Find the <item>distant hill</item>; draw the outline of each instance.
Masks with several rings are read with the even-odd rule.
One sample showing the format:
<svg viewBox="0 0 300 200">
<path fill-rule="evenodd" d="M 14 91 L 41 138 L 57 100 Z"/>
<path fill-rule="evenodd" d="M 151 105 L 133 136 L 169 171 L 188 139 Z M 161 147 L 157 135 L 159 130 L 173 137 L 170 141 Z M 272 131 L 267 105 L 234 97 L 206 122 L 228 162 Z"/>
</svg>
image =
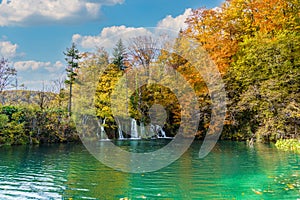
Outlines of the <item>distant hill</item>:
<svg viewBox="0 0 300 200">
<path fill-rule="evenodd" d="M 0 101 L 2 104 L 13 103 L 11 104 L 22 103 L 35 104 L 40 105 L 41 102 L 49 102 L 55 99 L 55 98 L 58 94 L 53 93 L 49 92 L 34 91 L 26 90 L 11 90 L 7 91 L 3 91 L 1 94 L 0 92 Z"/>
</svg>

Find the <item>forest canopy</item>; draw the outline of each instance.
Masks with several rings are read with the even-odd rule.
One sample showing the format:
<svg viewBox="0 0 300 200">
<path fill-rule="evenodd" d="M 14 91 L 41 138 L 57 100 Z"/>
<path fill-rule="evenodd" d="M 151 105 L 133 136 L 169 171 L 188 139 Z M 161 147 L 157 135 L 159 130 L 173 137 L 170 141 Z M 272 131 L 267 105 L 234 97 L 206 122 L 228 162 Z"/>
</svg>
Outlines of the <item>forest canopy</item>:
<svg viewBox="0 0 300 200">
<path fill-rule="evenodd" d="M 139 126 L 138 132 L 142 138 L 149 138 L 156 135 L 173 136 L 177 134 L 184 115 L 184 109 L 193 97 L 187 93 L 180 93 L 180 97 L 171 89 L 161 85 L 171 85 L 183 78 L 189 86 L 182 85 L 180 89 L 184 91 L 190 86 L 196 95 L 197 111 L 191 122 L 198 122 L 198 129 L 194 134 L 199 138 L 204 138 L 210 124 L 212 113 L 212 95 L 218 95 L 218 90 L 210 90 L 203 74 L 211 74 L 211 70 L 204 63 L 213 63 L 219 71 L 225 86 L 227 96 L 226 103 L 227 110 L 221 139 L 271 141 L 289 138 L 299 138 L 300 120 L 300 25 L 300 0 L 227 0 L 219 7 L 210 9 L 204 8 L 195 9 L 186 20 L 187 27 L 179 31 L 175 40 L 162 35 L 155 37 L 148 35 L 134 36 L 127 41 L 119 39 L 112 50 L 99 48 L 94 52 L 79 52 L 75 44 L 66 53 L 68 79 L 65 83 L 70 87 L 61 86 L 56 93 L 42 91 L 38 92 L 33 101 L 8 101 L 4 94 L 9 94 L 5 87 L 11 84 L 16 73 L 15 69 L 10 67 L 5 59 L 0 60 L 0 91 L 2 95 L 2 105 L 0 109 L 0 143 L 16 144 L 35 143 L 42 141 L 65 141 L 74 137 L 75 126 L 71 119 L 71 104 L 73 113 L 79 112 L 86 117 L 76 115 L 72 118 L 78 123 L 86 123 L 91 115 L 97 127 L 90 131 L 98 139 L 105 133 L 110 138 L 130 137 L 130 133 Z M 163 84 L 154 84 L 150 77 L 157 77 Z M 158 121 L 156 126 L 153 121 L 153 113 L 157 114 Z M 33 98 L 29 91 L 27 99 Z M 115 109 L 118 109 L 118 117 L 115 116 Z M 166 74 L 171 74 L 173 78 L 167 78 Z M 200 75 L 198 65 L 202 65 Z M 119 86 L 118 93 L 114 92 Z"/>
</svg>

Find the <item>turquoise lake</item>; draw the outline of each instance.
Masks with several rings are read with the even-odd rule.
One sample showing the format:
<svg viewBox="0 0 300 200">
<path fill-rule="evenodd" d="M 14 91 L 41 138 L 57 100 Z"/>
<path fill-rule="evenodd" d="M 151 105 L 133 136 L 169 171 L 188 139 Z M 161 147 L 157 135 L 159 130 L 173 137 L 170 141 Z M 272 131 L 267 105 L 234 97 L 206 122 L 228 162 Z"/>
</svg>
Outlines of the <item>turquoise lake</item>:
<svg viewBox="0 0 300 200">
<path fill-rule="evenodd" d="M 189 149 L 175 162 L 159 171 L 141 174 L 134 174 L 119 172 L 107 167 L 91 156 L 84 146 L 80 144 L 63 144 L 31 146 L 0 147 L 0 199 L 133 199 L 292 199 L 296 200 L 300 198 L 300 156 L 295 154 L 277 150 L 273 145 L 257 144 L 253 148 L 249 148 L 244 142 L 219 141 L 211 153 L 203 159 L 198 158 L 199 149 L 202 141 L 195 141 Z M 141 146 L 145 151 L 165 145 L 168 141 L 163 140 L 158 142 L 152 141 L 125 141 L 116 143 L 129 151 L 140 151 Z"/>
</svg>

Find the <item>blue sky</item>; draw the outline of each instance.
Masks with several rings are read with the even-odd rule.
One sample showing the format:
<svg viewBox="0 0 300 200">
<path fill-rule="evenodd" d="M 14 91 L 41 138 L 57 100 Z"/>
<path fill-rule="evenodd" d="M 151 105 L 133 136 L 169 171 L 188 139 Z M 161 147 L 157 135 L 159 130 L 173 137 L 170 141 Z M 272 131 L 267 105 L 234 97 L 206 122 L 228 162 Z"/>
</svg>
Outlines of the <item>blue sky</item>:
<svg viewBox="0 0 300 200">
<path fill-rule="evenodd" d="M 63 52 L 74 41 L 82 51 L 92 51 L 95 45 L 106 37 L 110 35 L 130 29 L 134 31 L 142 31 L 144 27 L 163 27 L 177 29 L 183 25 L 184 18 L 190 13 L 190 8 L 194 9 L 201 7 L 211 8 L 220 5 L 221 1 L 207 0 L 103 0 L 0 0 L 0 57 L 8 58 L 18 71 L 18 83 L 24 83 L 27 89 L 41 90 L 43 83 L 46 85 L 64 74 L 64 65 L 65 65 Z"/>
</svg>

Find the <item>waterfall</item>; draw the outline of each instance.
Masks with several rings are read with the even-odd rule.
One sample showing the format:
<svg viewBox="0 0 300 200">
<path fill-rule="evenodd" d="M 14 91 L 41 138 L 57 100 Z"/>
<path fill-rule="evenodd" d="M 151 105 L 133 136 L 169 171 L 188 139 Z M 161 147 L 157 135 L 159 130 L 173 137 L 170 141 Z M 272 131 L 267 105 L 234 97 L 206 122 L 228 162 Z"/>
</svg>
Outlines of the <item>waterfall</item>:
<svg viewBox="0 0 300 200">
<path fill-rule="evenodd" d="M 161 126 L 157 125 L 158 132 L 159 130 L 161 134 L 162 139 L 163 138 L 166 138 L 167 137 L 165 132 L 162 128 Z"/>
<path fill-rule="evenodd" d="M 150 124 L 150 134 L 151 138 L 157 138 L 158 134 L 157 133 L 156 126 L 152 124 Z"/>
<path fill-rule="evenodd" d="M 132 117 L 131 124 L 131 138 L 136 139 L 140 138 L 138 136 L 137 123 L 135 119 L 133 118 Z"/>
<path fill-rule="evenodd" d="M 88 131 L 86 129 L 88 120 L 88 116 L 86 115 L 85 114 L 82 118 L 82 125 L 83 129 L 82 133 L 82 137 L 85 138 L 85 133 Z M 98 132 L 97 135 L 98 137 Z"/>
<path fill-rule="evenodd" d="M 140 136 L 143 138 L 147 137 L 146 136 L 144 123 L 142 121 L 140 124 Z"/>
<path fill-rule="evenodd" d="M 121 140 L 124 139 L 122 131 L 122 127 L 121 124 L 117 118 L 116 121 L 118 128 L 118 135 L 120 136 L 117 138 Z"/>
<path fill-rule="evenodd" d="M 119 127 L 118 128 L 119 139 L 124 139 L 121 126 Z"/>
<path fill-rule="evenodd" d="M 103 140 L 107 140 L 108 139 L 104 128 L 105 123 L 106 119 L 106 117 L 103 121 L 103 123 L 99 122 L 100 130 L 100 139 Z"/>
<path fill-rule="evenodd" d="M 152 134 L 152 138 L 154 135 L 154 138 L 168 138 L 166 135 L 165 131 L 163 130 L 161 126 L 157 125 L 155 125 L 151 124 L 150 129 L 150 130 Z"/>
</svg>

